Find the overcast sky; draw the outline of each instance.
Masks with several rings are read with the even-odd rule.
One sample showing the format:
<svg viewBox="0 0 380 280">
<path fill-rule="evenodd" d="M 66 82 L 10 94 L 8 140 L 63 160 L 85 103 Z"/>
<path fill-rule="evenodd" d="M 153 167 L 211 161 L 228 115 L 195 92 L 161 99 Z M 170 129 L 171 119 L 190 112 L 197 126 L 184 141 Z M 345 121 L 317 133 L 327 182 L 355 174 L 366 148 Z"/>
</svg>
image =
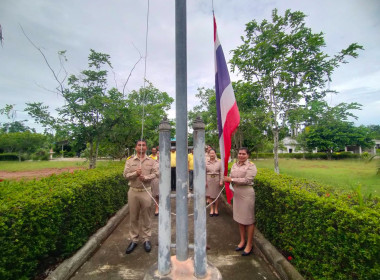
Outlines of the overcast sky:
<svg viewBox="0 0 380 280">
<path fill-rule="evenodd" d="M 66 49 L 68 61 L 65 65 L 70 74 L 76 74 L 87 68 L 90 49 L 109 54 L 115 75 L 110 75 L 109 84 L 121 90 L 140 54 L 145 55 L 145 42 L 148 0 L 9 0 L 0 0 L 0 23 L 2 27 L 4 40 L 0 53 L 0 108 L 7 104 L 14 104 L 17 111 L 17 121 L 29 118 L 23 111 L 26 102 L 43 102 L 50 107 L 52 112 L 64 104 L 62 98 L 51 92 L 57 85 L 43 58 L 22 33 L 21 26 L 33 42 L 42 49 L 53 68 L 59 71 L 58 51 Z M 245 24 L 254 19 L 260 23 L 264 18 L 270 20 L 272 9 L 277 8 L 281 16 L 286 9 L 303 11 L 307 16 L 306 24 L 314 32 L 324 32 L 326 44 L 325 52 L 332 56 L 350 44 L 356 42 L 364 46 L 365 50 L 359 52 L 359 57 L 342 66 L 335 71 L 330 88 L 338 91 L 338 95 L 330 95 L 327 100 L 331 106 L 343 102 L 357 102 L 363 104 L 363 110 L 355 112 L 359 118 L 356 124 L 380 124 L 380 1 L 376 0 L 271 0 L 214 0 L 214 7 L 219 36 L 227 61 L 231 58 L 230 52 L 242 43 L 240 37 L 244 35 Z M 198 87 L 212 88 L 214 84 L 214 72 L 212 0 L 189 0 L 187 6 L 188 106 L 190 110 L 197 102 L 195 96 Z M 175 97 L 175 51 L 174 0 L 150 0 L 147 64 L 146 76 L 159 90 L 167 92 L 170 96 Z M 136 67 L 127 85 L 127 92 L 143 87 L 144 64 L 142 60 Z M 175 117 L 175 103 L 168 116 Z M 42 131 L 31 120 L 28 125 Z M 237 77 L 231 74 L 231 79 L 237 82 Z"/>
</svg>

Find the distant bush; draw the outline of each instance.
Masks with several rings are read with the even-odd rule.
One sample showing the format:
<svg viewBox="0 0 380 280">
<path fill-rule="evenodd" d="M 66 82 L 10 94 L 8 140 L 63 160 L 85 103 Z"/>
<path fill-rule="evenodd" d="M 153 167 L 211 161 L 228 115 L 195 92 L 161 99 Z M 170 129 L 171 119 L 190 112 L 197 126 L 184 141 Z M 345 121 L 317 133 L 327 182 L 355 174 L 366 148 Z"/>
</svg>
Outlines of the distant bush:
<svg viewBox="0 0 380 280">
<path fill-rule="evenodd" d="M 332 155 L 332 159 L 360 159 L 361 157 L 361 155 L 360 154 L 356 154 L 349 152 L 336 152 L 338 153 L 333 153 Z"/>
<path fill-rule="evenodd" d="M 278 154 L 279 158 L 285 158 L 304 159 L 328 159 L 328 157 L 326 153 L 322 153 L 318 152 L 319 153 L 280 153 Z M 332 153 L 331 158 L 336 160 L 343 159 L 357 159 L 361 158 L 361 154 L 354 154 L 350 152 L 341 152 L 337 153 Z M 259 158 L 273 158 L 275 154 L 271 153 L 258 153 L 257 156 Z M 252 152 L 251 158 L 256 158 L 256 154 Z"/>
<path fill-rule="evenodd" d="M 3 153 L 1 154 L 0 155 L 0 161 L 19 161 L 19 157 L 18 154 L 14 153 Z M 21 156 L 21 161 L 24 161 L 25 159 L 25 157 L 23 156 Z"/>
<path fill-rule="evenodd" d="M 361 158 L 365 160 L 368 160 L 371 156 L 368 152 L 364 152 L 361 154 Z"/>
<path fill-rule="evenodd" d="M 10 181 L 0 181 L 0 279 L 8 280 L 13 279 L 32 279 L 41 265 L 50 257 L 62 258 L 70 255 L 81 247 L 96 230 L 103 226 L 110 217 L 126 203 L 127 193 L 127 184 L 122 175 L 123 167 L 114 165 L 107 168 L 99 168 L 91 170 L 77 171 L 72 174 L 66 173 L 51 176 L 44 179 L 24 182 Z"/>
<path fill-rule="evenodd" d="M 76 156 L 76 155 L 75 151 L 67 151 L 69 152 L 65 152 L 64 157 L 67 158 L 71 158 Z"/>
<path fill-rule="evenodd" d="M 380 206 L 378 197 L 364 199 L 359 190 L 353 193 L 339 193 L 331 187 L 321 185 L 314 182 L 276 174 L 272 171 L 265 169 L 260 169 L 255 180 L 256 202 L 256 212 L 257 226 L 272 243 L 285 254 L 292 257 L 291 262 L 306 279 L 380 279 Z"/>
<path fill-rule="evenodd" d="M 274 156 L 274 154 L 272 153 L 252 153 L 251 156 L 251 158 L 273 158 Z"/>
<path fill-rule="evenodd" d="M 38 151 L 31 155 L 31 159 L 34 160 L 45 160 L 45 161 L 49 160 L 50 155 L 48 151 L 43 149 L 39 149 Z"/>
</svg>

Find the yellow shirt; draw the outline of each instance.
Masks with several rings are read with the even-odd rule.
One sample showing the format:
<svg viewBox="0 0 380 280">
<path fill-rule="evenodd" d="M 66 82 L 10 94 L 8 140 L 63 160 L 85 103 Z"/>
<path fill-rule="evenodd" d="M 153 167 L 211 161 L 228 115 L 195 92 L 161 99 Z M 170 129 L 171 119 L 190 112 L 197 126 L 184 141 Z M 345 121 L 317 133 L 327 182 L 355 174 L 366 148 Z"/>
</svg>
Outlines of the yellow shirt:
<svg viewBox="0 0 380 280">
<path fill-rule="evenodd" d="M 150 156 L 149 154 L 149 157 L 155 160 L 159 159 L 158 158 L 156 153 L 156 155 L 155 157 L 152 153 Z"/>
<path fill-rule="evenodd" d="M 188 156 L 188 168 L 189 170 L 193 170 L 194 168 L 193 154 L 191 153 L 189 153 Z"/>
<path fill-rule="evenodd" d="M 170 152 L 171 166 L 172 167 L 176 167 L 176 152 Z"/>
</svg>

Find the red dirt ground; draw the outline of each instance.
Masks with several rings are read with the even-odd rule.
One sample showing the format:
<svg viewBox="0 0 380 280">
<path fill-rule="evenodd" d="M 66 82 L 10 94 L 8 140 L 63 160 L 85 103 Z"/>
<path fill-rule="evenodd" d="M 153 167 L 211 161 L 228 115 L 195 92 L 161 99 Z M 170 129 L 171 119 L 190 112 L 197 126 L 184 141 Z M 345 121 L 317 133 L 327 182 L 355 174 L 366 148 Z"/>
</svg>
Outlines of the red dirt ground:
<svg viewBox="0 0 380 280">
<path fill-rule="evenodd" d="M 67 167 L 65 168 L 49 168 L 37 170 L 27 171 L 22 171 L 12 172 L 0 171 L 0 179 L 12 180 L 29 179 L 34 179 L 34 178 L 38 179 L 49 176 L 53 174 L 59 174 L 65 172 L 73 172 L 74 170 L 85 169 L 84 167 Z"/>
</svg>

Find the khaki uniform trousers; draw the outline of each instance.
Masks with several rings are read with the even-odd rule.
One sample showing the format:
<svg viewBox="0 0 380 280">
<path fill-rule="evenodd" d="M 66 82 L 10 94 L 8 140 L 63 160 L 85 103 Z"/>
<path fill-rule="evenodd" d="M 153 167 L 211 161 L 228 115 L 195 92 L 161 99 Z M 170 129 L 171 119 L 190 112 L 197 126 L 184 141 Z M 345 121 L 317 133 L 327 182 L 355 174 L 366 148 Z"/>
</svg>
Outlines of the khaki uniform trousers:
<svg viewBox="0 0 380 280">
<path fill-rule="evenodd" d="M 142 233 L 141 236 L 144 242 L 149 240 L 151 236 L 151 209 L 152 201 L 148 193 L 143 189 L 138 189 L 130 188 L 128 192 L 128 201 L 130 217 L 130 237 L 133 242 L 137 243 L 139 239 L 139 218 L 140 220 L 141 229 Z M 149 188 L 149 192 L 151 192 Z"/>
</svg>

